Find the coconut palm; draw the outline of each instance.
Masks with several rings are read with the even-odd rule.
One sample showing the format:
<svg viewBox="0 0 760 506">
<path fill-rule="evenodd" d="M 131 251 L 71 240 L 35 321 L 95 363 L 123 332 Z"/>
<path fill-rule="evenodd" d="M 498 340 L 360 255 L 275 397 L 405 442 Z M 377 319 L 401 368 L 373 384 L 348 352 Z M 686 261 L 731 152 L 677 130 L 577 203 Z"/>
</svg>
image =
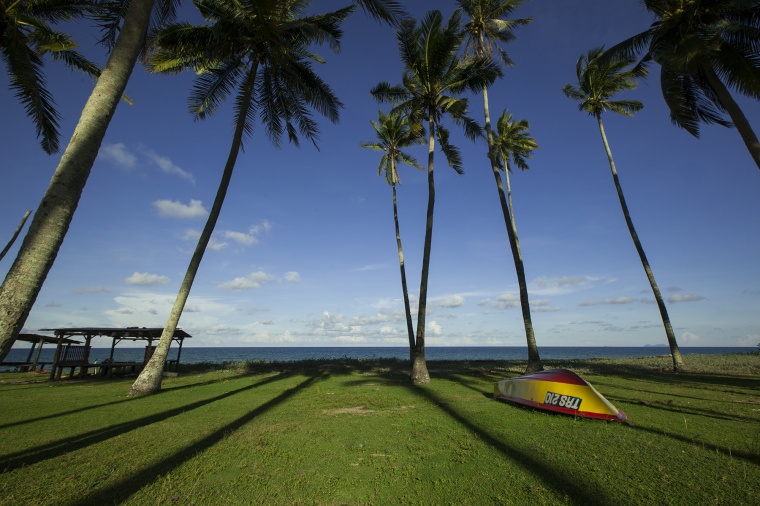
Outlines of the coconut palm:
<svg viewBox="0 0 760 506">
<path fill-rule="evenodd" d="M 401 59 L 405 66 L 401 85 L 392 86 L 384 81 L 370 91 L 378 101 L 396 103 L 394 110 L 408 113 L 413 128 L 420 128 L 421 122 L 428 121 L 428 197 L 425 234 L 412 377 L 413 384 L 428 383 L 430 379 L 425 360 L 425 332 L 429 268 L 432 240 L 435 195 L 434 172 L 434 155 L 436 138 L 450 166 L 459 173 L 463 172 L 460 152 L 450 141 L 450 132 L 442 123 L 443 117 L 447 116 L 463 128 L 466 136 L 474 140 L 481 135 L 481 130 L 477 123 L 467 115 L 467 100 L 456 96 L 465 90 L 474 91 L 481 89 L 482 85 L 492 83 L 500 73 L 498 68 L 489 61 L 481 58 L 462 61 L 457 54 L 463 42 L 460 25 L 462 16 L 456 11 L 444 27 L 443 15 L 438 11 L 429 11 L 418 27 L 415 20 L 403 20 L 397 31 Z"/>
<path fill-rule="evenodd" d="M 129 395 L 148 394 L 160 390 L 164 364 L 174 332 L 178 324 L 198 269 L 220 213 L 245 134 L 252 134 L 257 114 L 273 144 L 279 146 L 285 134 L 292 144 L 299 145 L 299 135 L 317 145 L 318 127 L 312 116 L 313 109 L 333 122 L 338 122 L 338 112 L 342 105 L 330 88 L 313 70 L 311 62 L 323 62 L 322 58 L 312 51 L 313 46 L 327 43 L 338 52 L 341 35 L 340 25 L 355 9 L 354 5 L 326 14 L 305 16 L 311 0 L 195 0 L 195 5 L 208 24 L 194 26 L 186 22 L 167 25 L 152 36 L 152 51 L 148 58 L 149 69 L 154 72 L 175 73 L 191 68 L 198 74 L 189 101 L 191 114 L 198 120 L 211 116 L 231 93 L 236 92 L 233 139 L 215 199 L 158 344 L 151 359 L 132 386 Z M 374 0 L 371 4 L 377 7 L 384 3 Z"/>
<path fill-rule="evenodd" d="M 518 253 L 520 252 L 519 243 L 517 237 L 510 181 L 510 174 L 514 165 L 521 170 L 530 170 L 526 160 L 531 159 L 533 151 L 539 149 L 538 145 L 528 131 L 530 127 L 528 121 L 524 119 L 514 121 L 511 114 L 505 109 L 497 122 L 497 131 L 494 141 L 494 147 L 499 158 L 500 168 L 505 172 L 506 190 L 506 196 L 511 226 L 513 230 Z M 504 192 L 504 188 L 499 177 L 497 184 L 501 198 Z"/>
<path fill-rule="evenodd" d="M 457 0 L 460 10 L 469 16 L 470 20 L 464 26 L 466 38 L 465 55 L 469 58 L 484 58 L 497 61 L 506 66 L 510 66 L 514 63 L 499 45 L 515 39 L 512 29 L 531 23 L 531 19 L 506 20 L 524 0 Z M 488 86 L 484 85 L 481 91 L 483 96 L 486 138 L 488 145 L 488 156 L 496 184 L 518 281 L 522 314 L 528 351 L 527 373 L 537 372 L 543 369 L 533 329 L 525 271 L 516 230 L 511 214 L 512 209 L 506 198 L 500 173 L 500 163 L 490 117 L 489 107 Z"/>
<path fill-rule="evenodd" d="M 24 226 L 29 216 L 31 215 L 32 211 L 28 209 L 25 213 L 16 229 L 11 237 L 9 241 L 0 253 L 0 260 L 2 260 L 14 243 Z"/>
<path fill-rule="evenodd" d="M 610 111 L 630 117 L 644 106 L 638 100 L 612 100 L 613 96 L 621 91 L 636 89 L 636 79 L 646 76 L 646 69 L 642 66 L 636 66 L 628 70 L 623 70 L 633 63 L 636 59 L 603 55 L 603 48 L 595 48 L 579 58 L 576 65 L 576 72 L 578 87 L 568 84 L 562 90 L 570 98 L 579 101 L 579 109 L 596 118 L 625 220 L 650 284 L 661 315 L 672 357 L 674 372 L 684 369 L 684 363 L 673 331 L 665 304 L 642 246 L 635 229 L 628 209 L 601 118 L 602 113 Z"/>
<path fill-rule="evenodd" d="M 656 18 L 648 29 L 609 49 L 612 54 L 628 58 L 643 54 L 642 65 L 653 61 L 661 66 L 660 84 L 663 96 L 669 108 L 672 122 L 698 138 L 700 123 L 716 123 L 723 126 L 732 126 L 724 117 L 726 112 L 739 132 L 753 159 L 760 170 L 760 143 L 743 112 L 730 93 L 729 88 L 752 98 L 760 99 L 760 59 L 757 52 L 760 47 L 760 4 L 755 0 L 644 0 L 644 5 Z"/>
<path fill-rule="evenodd" d="M 0 361 L 6 356 L 22 328 L 62 244 L 103 139 L 138 57 L 144 46 L 154 0 L 131 0 L 109 57 L 82 112 L 78 123 L 31 223 L 14 262 L 0 287 Z"/>
<path fill-rule="evenodd" d="M 68 34 L 52 28 L 50 24 L 70 21 L 95 14 L 97 0 L 0 0 L 0 55 L 5 63 L 11 87 L 36 127 L 36 132 L 44 151 L 49 154 L 57 152 L 59 148 L 59 116 L 53 96 L 48 89 L 44 74 L 44 57 L 48 55 L 72 69 L 96 77 L 101 70 L 74 49 L 78 46 Z"/>
<path fill-rule="evenodd" d="M 403 252 L 398 217 L 396 187 L 400 182 L 397 169 L 398 162 L 402 162 L 419 169 L 424 170 L 416 159 L 401 149 L 412 146 L 424 144 L 424 132 L 417 132 L 410 126 L 408 117 L 398 112 L 392 112 L 386 115 L 380 110 L 378 121 L 370 121 L 376 133 L 377 142 L 365 142 L 360 145 L 362 147 L 383 152 L 378 169 L 378 175 L 383 175 L 392 189 L 393 211 L 402 287 L 410 351 L 410 359 L 414 361 L 414 353 L 415 337 L 407 285 Z"/>
</svg>

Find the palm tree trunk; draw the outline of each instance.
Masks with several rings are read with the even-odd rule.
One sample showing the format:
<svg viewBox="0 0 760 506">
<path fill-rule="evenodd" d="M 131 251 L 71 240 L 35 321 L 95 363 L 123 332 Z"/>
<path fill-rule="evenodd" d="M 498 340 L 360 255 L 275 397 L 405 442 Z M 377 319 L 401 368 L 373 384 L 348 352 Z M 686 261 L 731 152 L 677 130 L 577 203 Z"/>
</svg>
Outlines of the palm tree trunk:
<svg viewBox="0 0 760 506">
<path fill-rule="evenodd" d="M 645 271 L 650 284 L 659 309 L 665 330 L 671 353 L 673 365 L 673 371 L 676 372 L 683 370 L 685 366 L 673 331 L 665 304 L 644 251 L 634 227 L 624 196 L 619 180 L 614 162 L 600 115 L 596 115 L 601 135 L 611 170 L 616 189 L 627 226 Z"/>
<path fill-rule="evenodd" d="M 514 210 L 512 199 L 512 196 L 510 180 L 510 171 L 509 160 L 505 158 L 504 162 L 505 172 L 504 170 L 505 177 L 504 177 L 506 184 L 506 189 L 508 208 L 510 216 L 510 220 L 513 228 L 516 230 Z"/>
<path fill-rule="evenodd" d="M 14 243 L 24 226 L 28 218 L 32 212 L 30 209 L 24 215 L 13 235 L 0 254 L 0 260 L 2 260 Z"/>
<path fill-rule="evenodd" d="M 414 361 L 415 338 L 409 299 L 405 269 L 404 258 L 400 233 L 397 207 L 396 190 L 395 181 L 392 185 L 394 220 L 396 237 L 399 260 L 402 287 L 407 327 L 410 350 L 410 361 Z M 392 162 L 394 165 L 393 169 L 395 174 L 395 162 Z"/>
<path fill-rule="evenodd" d="M 485 124 L 488 146 L 488 156 L 495 179 L 509 241 L 518 281 L 522 314 L 528 351 L 528 361 L 525 373 L 527 374 L 544 370 L 540 357 L 535 338 L 532 322 L 527 284 L 516 227 L 510 213 L 510 205 L 507 201 L 502 180 L 499 171 L 499 165 L 496 157 L 494 135 L 491 127 L 487 88 L 484 85 L 483 89 Z"/>
<path fill-rule="evenodd" d="M 430 383 L 430 378 L 425 359 L 425 342 L 426 308 L 429 269 L 432 240 L 435 195 L 434 174 L 435 125 L 433 113 L 429 113 L 428 121 L 429 127 L 428 176 L 428 199 L 426 221 L 426 228 L 423 251 L 423 259 L 420 286 L 416 335 L 415 350 L 412 369 L 412 382 L 416 385 Z"/>
<path fill-rule="evenodd" d="M 760 142 L 754 132 L 743 112 L 735 101 L 726 87 L 714 72 L 710 66 L 704 69 L 707 80 L 721 103 L 728 113 L 734 125 L 739 132 L 751 156 L 760 170 Z"/>
<path fill-rule="evenodd" d="M 174 333 L 177 327 L 196 275 L 221 211 L 241 147 L 246 116 L 250 106 L 258 65 L 253 63 L 241 102 L 243 105 L 238 115 L 239 120 L 236 126 L 231 147 L 219 186 L 209 216 L 199 239 L 191 260 L 156 349 L 150 360 L 133 384 L 129 392 L 129 396 L 151 394 L 160 391 L 165 362 Z"/>
<path fill-rule="evenodd" d="M 23 326 L 61 247 L 106 132 L 144 43 L 154 0 L 131 0 L 121 31 L 105 66 L 83 110 L 77 125 L 46 192 L 39 206 L 17 256 L 0 289 L 0 361 L 6 356 Z"/>
</svg>

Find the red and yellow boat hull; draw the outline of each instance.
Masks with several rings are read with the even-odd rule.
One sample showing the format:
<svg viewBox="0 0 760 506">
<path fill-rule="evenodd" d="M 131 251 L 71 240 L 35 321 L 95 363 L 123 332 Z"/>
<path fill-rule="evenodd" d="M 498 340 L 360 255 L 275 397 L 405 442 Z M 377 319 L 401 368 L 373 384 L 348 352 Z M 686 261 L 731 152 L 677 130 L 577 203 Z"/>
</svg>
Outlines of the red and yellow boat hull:
<svg viewBox="0 0 760 506">
<path fill-rule="evenodd" d="M 545 410 L 577 416 L 623 422 L 627 419 L 625 413 L 620 411 L 599 393 L 594 387 L 573 372 L 565 369 L 554 369 L 507 379 L 497 382 L 494 386 L 494 398 L 521 404 Z"/>
</svg>

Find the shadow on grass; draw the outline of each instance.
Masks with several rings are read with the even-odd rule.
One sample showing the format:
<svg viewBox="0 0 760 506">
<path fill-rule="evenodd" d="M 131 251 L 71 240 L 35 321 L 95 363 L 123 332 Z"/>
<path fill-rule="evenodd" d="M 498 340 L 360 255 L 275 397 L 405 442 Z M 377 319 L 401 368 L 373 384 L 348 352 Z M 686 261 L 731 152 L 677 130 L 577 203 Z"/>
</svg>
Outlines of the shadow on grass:
<svg viewBox="0 0 760 506">
<path fill-rule="evenodd" d="M 252 420 L 281 404 L 300 391 L 308 387 L 320 378 L 320 374 L 309 377 L 293 388 L 288 389 L 257 408 L 209 434 L 202 439 L 148 467 L 131 476 L 125 478 L 114 484 L 92 493 L 75 504 L 80 505 L 97 505 L 122 503 L 142 488 L 152 483 L 159 477 L 167 474 L 181 465 L 219 442 L 232 432 L 237 430 Z M 239 389 L 236 393 L 244 389 Z"/>
<path fill-rule="evenodd" d="M 127 397 L 119 400 L 98 404 L 90 405 L 79 408 L 8 423 L 0 423 L 0 429 L 53 419 L 78 413 L 138 400 L 139 396 Z M 235 374 L 211 380 L 188 384 L 168 387 L 164 386 L 156 395 L 211 385 L 222 382 L 236 379 L 253 374 L 247 368 L 243 368 Z M 46 384 L 45 382 L 39 383 L 48 387 L 54 385 L 55 388 L 78 387 L 84 383 L 88 383 L 92 384 L 96 382 L 106 381 L 113 382 L 118 381 L 123 383 L 123 378 L 114 379 L 94 378 L 88 378 L 81 380 L 76 380 L 76 383 L 70 382 L 65 383 L 53 382 Z M 271 367 L 265 369 L 269 372 L 275 372 L 283 368 Z M 226 370 L 216 366 L 213 370 Z M 125 393 L 129 387 L 125 384 Z M 261 371 L 265 371 L 263 367 Z"/>
<path fill-rule="evenodd" d="M 684 443 L 692 444 L 729 455 L 733 458 L 741 459 L 756 465 L 760 465 L 760 455 L 752 452 L 723 447 L 700 440 L 696 437 L 691 438 L 686 436 L 667 432 L 662 430 L 635 424 L 631 426 L 633 429 L 648 433 L 671 438 Z"/>
<path fill-rule="evenodd" d="M 681 405 L 666 401 L 642 401 L 638 399 L 626 398 L 619 396 L 612 396 L 608 395 L 606 396 L 612 403 L 626 403 L 632 405 L 642 405 L 651 409 L 660 410 L 683 415 L 690 415 L 728 421 L 733 421 L 755 423 L 760 422 L 757 417 L 735 414 L 728 414 L 715 410 Z"/>
<path fill-rule="evenodd" d="M 159 422 L 254 388 L 287 378 L 289 375 L 277 375 L 217 396 L 177 407 L 163 412 L 102 428 L 28 449 L 3 456 L 0 460 L 0 468 L 5 472 L 31 465 L 75 451 L 82 449 L 136 429 Z"/>
<path fill-rule="evenodd" d="M 579 484 L 565 476 L 560 469 L 556 469 L 541 461 L 535 456 L 491 434 L 452 408 L 449 404 L 427 388 L 407 385 L 411 392 L 432 402 L 448 416 L 466 428 L 485 443 L 501 453 L 504 457 L 527 470 L 537 477 L 561 499 L 569 499 L 574 503 L 586 505 L 597 504 L 614 504 L 614 498 L 605 495 L 597 489 L 594 493 L 590 492 L 587 484 Z"/>
</svg>

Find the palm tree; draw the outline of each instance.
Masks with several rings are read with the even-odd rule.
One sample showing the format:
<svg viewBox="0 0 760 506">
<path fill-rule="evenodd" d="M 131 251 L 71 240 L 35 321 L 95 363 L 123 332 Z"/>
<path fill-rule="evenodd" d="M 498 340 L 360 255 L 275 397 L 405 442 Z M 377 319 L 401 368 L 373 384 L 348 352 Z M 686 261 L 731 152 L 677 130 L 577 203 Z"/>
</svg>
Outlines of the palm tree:
<svg viewBox="0 0 760 506">
<path fill-rule="evenodd" d="M 23 326 L 65 237 L 103 139 L 139 55 L 143 48 L 154 0 L 131 0 L 122 25 L 106 64 L 102 71 L 84 108 L 70 141 L 36 212 L 14 262 L 0 287 L 0 361 L 6 356 Z"/>
<path fill-rule="evenodd" d="M 407 147 L 424 144 L 424 132 L 416 132 L 410 127 L 408 117 L 398 112 L 392 112 L 386 115 L 380 110 L 378 121 L 370 121 L 376 133 L 377 142 L 365 142 L 360 145 L 362 147 L 383 152 L 378 169 L 378 175 L 384 175 L 387 182 L 392 188 L 393 212 L 397 246 L 407 327 L 410 350 L 410 360 L 414 361 L 414 352 L 415 338 L 408 293 L 402 245 L 400 235 L 397 205 L 396 187 L 400 182 L 396 166 L 399 161 L 419 169 L 424 170 L 417 160 L 401 149 Z"/>
<path fill-rule="evenodd" d="M 49 23 L 58 23 L 94 15 L 97 1 L 89 0 L 58 0 L 54 1 L 38 0 L 19 1 L 15 0 L 0 0 L 0 54 L 6 65 L 11 87 L 36 127 L 36 132 L 44 151 L 51 155 L 59 150 L 59 116 L 54 99 L 47 88 L 43 70 L 44 56 L 49 55 L 56 61 L 60 61 L 69 68 L 79 70 L 96 78 L 100 71 L 98 67 L 73 49 L 78 46 L 69 35 L 51 27 Z"/>
<path fill-rule="evenodd" d="M 461 16 L 456 11 L 444 27 L 442 14 L 438 11 L 430 11 L 418 27 L 415 20 L 403 20 L 397 31 L 401 60 L 406 64 L 401 85 L 392 86 L 384 81 L 370 91 L 379 102 L 389 102 L 397 104 L 393 110 L 408 113 L 413 128 L 421 129 L 421 121 L 428 121 L 428 199 L 414 356 L 412 371 L 413 384 L 424 384 L 430 381 L 425 359 L 425 332 L 428 280 L 432 238 L 435 195 L 434 172 L 434 155 L 436 138 L 450 166 L 459 173 L 463 172 L 460 151 L 449 142 L 450 132 L 441 123 L 445 114 L 463 128 L 467 137 L 475 139 L 481 135 L 481 129 L 474 120 L 467 115 L 467 100 L 456 96 L 464 91 L 478 91 L 484 83 L 491 84 L 500 73 L 497 67 L 485 59 L 472 59 L 466 62 L 456 56 L 463 41 L 460 28 Z"/>
<path fill-rule="evenodd" d="M 511 15 L 515 9 L 522 4 L 524 0 L 458 0 L 459 8 L 471 18 L 464 28 L 467 40 L 465 51 L 466 57 L 494 59 L 494 52 L 498 55 L 496 59 L 506 66 L 512 66 L 513 62 L 499 44 L 508 42 L 514 39 L 513 29 L 530 23 L 532 19 L 507 20 L 503 18 Z M 496 184 L 518 281 L 522 313 L 528 351 L 527 373 L 537 372 L 543 369 L 533 329 L 525 271 L 516 230 L 511 214 L 512 209 L 506 198 L 500 173 L 500 164 L 489 111 L 488 86 L 484 85 L 482 89 L 484 108 L 486 138 L 488 145 L 488 156 Z"/>
<path fill-rule="evenodd" d="M 322 15 L 304 16 L 304 12 L 310 7 L 310 0 L 256 0 L 245 2 L 234 0 L 195 0 L 195 5 L 208 24 L 198 26 L 182 23 L 167 25 L 152 37 L 152 51 L 148 58 L 149 69 L 154 72 L 177 73 L 190 68 L 199 74 L 190 96 L 190 112 L 198 119 L 205 119 L 214 113 L 223 100 L 236 90 L 233 139 L 215 199 L 158 344 L 151 359 L 132 386 L 130 395 L 150 394 L 160 390 L 164 364 L 174 332 L 178 324 L 198 269 L 220 213 L 245 134 L 251 134 L 257 113 L 272 143 L 279 147 L 284 134 L 294 145 L 299 146 L 299 134 L 316 145 L 319 128 L 311 115 L 312 108 L 333 122 L 338 122 L 338 110 L 343 106 L 330 88 L 313 70 L 311 61 L 323 63 L 323 59 L 311 51 L 312 46 L 326 43 L 338 52 L 341 35 L 340 25 L 355 9 L 354 5 Z M 375 0 L 371 4 L 377 6 L 383 3 Z"/>
<path fill-rule="evenodd" d="M 684 368 L 684 363 L 673 331 L 665 304 L 644 251 L 633 224 L 623 193 L 601 118 L 603 112 L 610 111 L 631 117 L 644 106 L 638 100 L 611 100 L 611 97 L 621 91 L 635 89 L 636 85 L 635 79 L 644 77 L 647 73 L 644 66 L 636 66 L 628 70 L 623 69 L 634 63 L 635 59 L 603 55 L 603 48 L 595 48 L 579 58 L 576 65 L 578 88 L 568 83 L 562 90 L 570 98 L 579 101 L 579 109 L 588 113 L 596 118 L 625 220 L 650 284 L 659 309 L 670 348 L 673 364 L 673 369 L 676 373 Z"/>
<path fill-rule="evenodd" d="M 24 226 L 28 218 L 33 211 L 29 210 L 25 212 L 25 213 L 16 229 L 11 237 L 9 241 L 0 253 L 0 260 L 2 260 L 14 243 Z"/>
<path fill-rule="evenodd" d="M 533 151 L 539 149 L 538 144 L 529 133 L 529 122 L 524 119 L 513 121 L 512 115 L 505 109 L 497 122 L 497 132 L 494 142 L 496 151 L 499 157 L 500 169 L 505 172 L 506 188 L 506 197 L 511 225 L 517 245 L 517 251 L 520 252 L 519 243 L 517 237 L 510 181 L 510 175 L 513 165 L 522 170 L 530 170 L 526 160 L 531 158 Z M 500 197 L 505 192 L 500 178 L 496 183 L 500 190 Z"/>
<path fill-rule="evenodd" d="M 729 88 L 752 98 L 760 99 L 760 60 L 757 55 L 760 44 L 760 3 L 754 0 L 644 0 L 644 6 L 657 17 L 647 30 L 627 39 L 609 50 L 611 54 L 630 59 L 643 52 L 642 64 L 653 61 L 661 66 L 660 84 L 663 96 L 669 108 L 672 122 L 698 138 L 700 123 L 716 123 L 723 126 L 731 126 L 722 113 L 727 113 L 739 132 L 756 165 L 760 168 L 760 143 L 743 112 L 730 93 Z"/>
</svg>

